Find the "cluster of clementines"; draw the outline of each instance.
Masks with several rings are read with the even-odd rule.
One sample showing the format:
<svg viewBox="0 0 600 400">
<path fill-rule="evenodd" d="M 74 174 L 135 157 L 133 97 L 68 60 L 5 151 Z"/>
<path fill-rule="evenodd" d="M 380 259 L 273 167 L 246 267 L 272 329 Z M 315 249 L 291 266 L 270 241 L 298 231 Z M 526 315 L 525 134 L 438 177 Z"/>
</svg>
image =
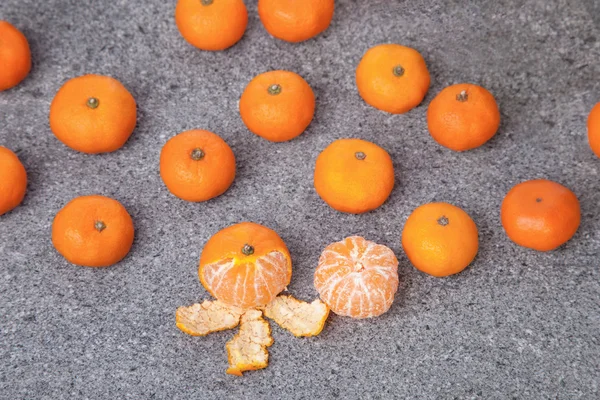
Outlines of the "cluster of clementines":
<svg viewBox="0 0 600 400">
<path fill-rule="evenodd" d="M 309 304 L 280 294 L 290 282 L 292 271 L 291 256 L 282 239 L 273 230 L 254 223 L 241 223 L 219 231 L 203 248 L 199 269 L 201 283 L 216 300 L 177 309 L 177 326 L 188 334 L 201 335 L 242 325 L 238 334 L 227 344 L 231 374 L 267 366 L 267 347 L 272 344 L 269 325 L 261 316 L 266 316 L 297 336 L 313 336 L 321 332 L 329 311 L 356 318 L 380 316 L 390 308 L 398 287 L 398 262 L 391 249 L 355 236 L 327 246 L 322 253 L 313 279 L 320 298 Z M 49 115 L 51 130 L 60 141 L 74 150 L 90 154 L 116 151 L 122 147 L 136 128 L 136 100 L 120 82 L 107 76 L 88 75 L 70 79 L 59 89 L 51 105 Z M 358 139 L 337 139 L 317 156 L 314 172 L 314 189 L 327 204 L 338 211 L 357 214 L 374 210 L 385 202 L 393 190 L 395 173 L 390 155 L 377 144 Z M 95 267 L 114 265 L 127 255 L 134 240 L 134 227 L 130 215 L 118 201 L 102 196 L 83 196 L 70 201 L 55 217 L 52 228 L 52 242 L 59 253 L 74 264 Z M 465 211 L 445 202 L 421 205 L 408 217 L 402 233 L 402 246 L 414 267 L 438 278 L 458 273 L 470 264 L 478 252 L 478 231 L 475 223 Z M 507 193 L 500 211 L 502 224 L 510 239 L 522 246 L 542 251 L 553 250 L 573 237 L 580 223 L 580 208 L 576 195 L 560 184 L 546 180 L 522 182 Z M 170 192 L 184 201 L 203 202 L 225 193 L 235 179 L 236 157 L 226 142 L 215 133 L 193 129 L 167 140 L 160 154 L 160 176 Z M 310 85 L 295 72 L 278 70 L 262 73 L 250 81 L 240 97 L 239 111 L 244 124 L 253 133 L 272 142 L 289 141 L 303 133 L 312 121 L 316 100 Z M 356 68 L 356 86 L 365 103 L 392 114 L 406 113 L 422 102 L 430 86 L 430 76 L 424 59 L 416 50 L 396 44 L 382 44 L 367 50 Z M 500 111 L 491 92 L 474 84 L 455 84 L 444 89 L 428 104 L 427 127 L 435 142 L 455 151 L 466 151 L 483 145 L 495 135 L 500 125 Z M 176 24 L 185 40 L 202 50 L 215 51 L 226 49 L 241 39 L 246 29 L 248 17 L 243 0 L 178 0 L 175 15 Z M 334 0 L 308 0 L 301 2 L 258 0 L 258 12 L 265 29 L 276 38 L 291 42 L 306 41 L 327 29 L 334 14 Z M 17 85 L 29 72 L 31 64 L 27 39 L 8 22 L 0 22 L 0 92 Z M 0 146 L 0 216 L 18 206 L 26 193 L 27 175 L 16 154 Z M 593 108 L 588 119 L 588 138 L 593 151 L 600 157 L 600 103 Z"/>
</svg>

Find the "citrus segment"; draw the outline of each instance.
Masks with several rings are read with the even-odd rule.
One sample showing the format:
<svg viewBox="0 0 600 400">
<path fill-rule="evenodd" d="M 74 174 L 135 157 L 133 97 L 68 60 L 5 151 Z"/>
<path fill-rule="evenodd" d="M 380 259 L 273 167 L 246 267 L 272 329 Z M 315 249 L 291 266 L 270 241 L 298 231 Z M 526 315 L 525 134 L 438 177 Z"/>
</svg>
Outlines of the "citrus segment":
<svg viewBox="0 0 600 400">
<path fill-rule="evenodd" d="M 267 348 L 273 344 L 273 340 L 270 327 L 267 321 L 262 318 L 262 312 L 257 310 L 248 310 L 241 318 L 240 328 L 238 333 L 225 345 L 228 353 L 229 367 L 226 372 L 233 375 L 241 376 L 244 371 L 263 369 L 268 366 L 268 353 Z"/>
<path fill-rule="evenodd" d="M 321 301 L 317 299 L 310 303 L 298 300 L 291 296 L 282 295 L 278 297 L 266 306 L 263 311 L 265 316 L 275 322 L 280 326 L 298 337 L 306 337 L 318 335 L 322 330 L 329 313 L 329 308 Z"/>
<path fill-rule="evenodd" d="M 235 328 L 239 323 L 243 310 L 234 307 L 230 307 L 219 301 L 207 301 L 200 304 L 196 304 L 186 307 L 179 307 L 176 312 L 176 326 L 185 333 L 194 336 L 204 336 L 210 333 L 231 329 Z"/>
<path fill-rule="evenodd" d="M 366 318 L 378 316 L 386 312 L 392 304 L 399 282 L 397 269 L 398 261 L 392 250 L 385 246 L 368 241 L 361 237 L 353 236 L 332 244 L 325 249 L 319 260 L 319 264 L 315 272 L 314 284 L 322 299 L 331 309 L 335 314 L 357 318 Z"/>
</svg>

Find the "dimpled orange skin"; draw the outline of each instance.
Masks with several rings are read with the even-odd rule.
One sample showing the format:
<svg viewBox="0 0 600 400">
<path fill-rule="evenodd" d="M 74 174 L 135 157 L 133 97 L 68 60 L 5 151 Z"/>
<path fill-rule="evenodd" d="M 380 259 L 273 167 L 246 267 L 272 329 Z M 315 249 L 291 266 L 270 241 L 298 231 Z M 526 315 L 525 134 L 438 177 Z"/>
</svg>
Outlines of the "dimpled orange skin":
<svg viewBox="0 0 600 400">
<path fill-rule="evenodd" d="M 300 1 L 278 0 L 259 0 L 258 5 L 258 12 L 261 20 L 266 30 L 273 36 L 279 39 L 290 42 L 299 42 L 307 40 L 319 34 L 328 28 L 332 19 L 334 12 L 334 0 L 306 0 Z"/>
<path fill-rule="evenodd" d="M 407 256 L 413 265 L 419 270 L 436 277 L 443 277 L 459 273 L 467 267 L 474 259 L 478 251 L 478 231 L 476 225 L 469 215 L 460 208 L 447 203 L 427 203 L 414 210 L 407 220 L 402 233 L 402 245 Z"/>
<path fill-rule="evenodd" d="M 248 19 L 246 6 L 242 0 L 179 0 L 176 7 L 175 18 L 177 26 L 182 36 L 191 44 L 200 49 L 210 51 L 219 51 L 231 47 L 242 38 L 246 29 Z"/>
<path fill-rule="evenodd" d="M 72 200 L 59 211 L 55 217 L 52 227 L 52 241 L 57 251 L 71 263 L 82 266 L 95 267 L 106 267 L 118 263 L 127 255 L 132 245 L 134 237 L 134 228 L 132 220 L 125 208 L 118 201 L 104 196 L 94 195 L 78 197 Z M 97 224 L 102 223 L 103 227 Z"/>
<path fill-rule="evenodd" d="M 50 105 L 50 128 L 59 140 L 72 149 L 89 154 L 112 152 L 122 147 L 130 137 L 136 126 L 137 115 L 135 99 L 123 85 L 114 78 L 98 75 L 86 75 L 68 80 L 59 90 Z M 97 105 L 94 109 L 89 104 L 90 99 L 97 99 Z"/>
<path fill-rule="evenodd" d="M 234 180 L 236 171 L 236 163 L 234 153 L 226 142 L 216 134 L 203 130 L 191 130 L 179 134 L 168 141 L 163 147 L 160 158 L 160 173 L 163 181 L 172 194 L 184 200 L 192 202 L 199 202 L 208 200 L 223 194 L 230 186 Z M 201 149 L 200 157 L 193 155 L 196 149 Z"/>
<path fill-rule="evenodd" d="M 340 139 L 333 142 L 324 150 L 317 157 L 314 175 L 314 186 L 320 197 L 330 206 L 338 211 L 357 214 L 364 213 L 376 209 L 384 203 L 391 193 L 394 185 L 394 172 L 393 163 L 388 153 L 382 148 L 373 143 L 358 139 Z"/>
<path fill-rule="evenodd" d="M 289 71 L 278 70 L 264 73 L 253 78 L 242 93 L 239 104 L 241 118 L 249 130 L 255 134 L 273 142 L 281 142 L 290 140 L 302 134 L 313 119 L 315 107 L 315 96 L 309 84 L 299 75 Z"/>
<path fill-rule="evenodd" d="M 567 188 L 555 182 L 542 179 L 522 182 L 511 189 L 503 201 L 501 208 L 501 216 L 502 224 L 509 238 L 518 245 L 540 251 L 550 251 L 555 249 L 570 240 L 576 232 L 580 224 L 581 216 L 579 201 L 574 193 Z"/>
<path fill-rule="evenodd" d="M 588 137 L 590 146 L 594 153 L 600 158 L 600 103 L 597 103 L 593 108 L 590 113 L 588 119 Z"/>
<path fill-rule="evenodd" d="M 202 250 L 198 272 L 201 283 L 212 296 L 229 305 L 245 309 L 266 305 L 276 297 L 291 281 L 292 271 L 291 257 L 286 245 L 276 232 L 269 228 L 253 222 L 243 222 L 228 227 L 221 230 L 211 237 Z M 219 280 L 222 287 L 230 288 L 236 282 L 242 280 L 243 285 L 260 286 L 261 292 L 268 291 L 270 296 L 265 301 L 259 302 L 254 298 L 244 296 L 244 301 L 233 304 L 236 294 L 229 291 L 217 291 L 207 282 L 205 268 L 212 264 L 220 262 L 227 259 L 234 259 L 235 267 Z M 247 269 L 254 271 L 255 275 L 258 268 L 256 264 L 258 260 L 273 252 L 278 252 L 284 255 L 286 264 L 282 275 L 273 277 L 272 272 L 257 282 L 247 282 L 243 275 Z M 246 244 L 252 246 L 253 251 L 252 255 L 245 255 L 242 250 Z M 276 280 L 278 285 L 272 285 Z M 247 291 L 247 286 L 242 289 Z"/>
<path fill-rule="evenodd" d="M 19 30 L 9 23 L 5 21 L 0 21 L 0 92 L 9 89 L 19 84 L 29 74 L 31 67 L 31 57 L 29 45 L 27 39 Z"/>
<path fill-rule="evenodd" d="M 395 114 L 404 113 L 419 105 L 423 100 L 428 90 L 430 83 L 430 76 L 425 61 L 419 52 L 411 48 L 395 44 L 383 44 L 370 48 L 362 58 L 356 70 L 356 83 L 360 95 L 366 103 L 380 110 Z M 401 66 L 401 70 L 395 69 Z"/>
<path fill-rule="evenodd" d="M 23 165 L 20 161 L 17 155 L 7 148 L 0 146 L 0 216 L 15 208 L 21 203 L 25 195 L 27 186 L 27 174 Z"/>
<path fill-rule="evenodd" d="M 429 131 L 434 140 L 443 146 L 456 151 L 463 151 L 473 149 L 482 145 L 492 138 L 496 133 L 500 124 L 500 112 L 497 104 L 492 94 L 483 87 L 472 84 L 457 84 L 445 88 L 432 100 L 428 108 L 427 117 Z"/>
</svg>

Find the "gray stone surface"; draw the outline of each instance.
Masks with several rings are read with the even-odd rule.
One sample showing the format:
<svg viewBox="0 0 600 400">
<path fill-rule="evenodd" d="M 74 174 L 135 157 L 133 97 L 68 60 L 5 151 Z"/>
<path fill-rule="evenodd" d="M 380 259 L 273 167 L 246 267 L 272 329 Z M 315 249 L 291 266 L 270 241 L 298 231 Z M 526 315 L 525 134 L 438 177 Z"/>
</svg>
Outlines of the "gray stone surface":
<svg viewBox="0 0 600 400">
<path fill-rule="evenodd" d="M 28 170 L 30 182 L 23 206 L 0 218 L 0 399 L 72 399 L 375 398 L 590 399 L 599 397 L 600 225 L 599 161 L 591 152 L 586 141 L 586 117 L 593 104 L 600 100 L 600 30 L 596 0 L 374 1 L 338 1 L 333 23 L 323 36 L 297 45 L 271 39 L 261 26 L 254 2 L 249 2 L 249 26 L 243 40 L 228 51 L 213 53 L 197 51 L 180 37 L 173 20 L 175 1 L 141 0 L 88 1 L 74 0 L 1 0 L 0 17 L 18 26 L 30 40 L 34 63 L 30 76 L 17 88 L 0 94 L 0 143 L 16 151 Z M 306 301 L 316 297 L 311 278 L 321 250 L 329 243 L 355 233 L 391 247 L 399 257 L 402 284 L 392 309 L 380 318 L 361 322 L 332 316 L 321 336 L 299 340 L 274 325 L 269 368 L 239 378 L 226 375 L 225 343 L 234 333 L 230 331 L 199 338 L 185 335 L 174 326 L 174 309 L 209 297 L 197 280 L 196 265 L 204 242 L 219 229 L 242 220 L 258 221 L 278 231 L 290 247 L 295 267 L 290 292 Z M 124 82 L 139 104 L 139 127 L 123 149 L 111 154 L 92 156 L 71 151 L 53 137 L 47 122 L 49 105 L 57 89 L 69 78 L 86 73 L 108 74 Z M 365 216 L 343 215 L 328 208 L 311 187 L 314 158 L 331 140 L 354 136 L 376 142 L 391 152 L 397 172 L 397 185 L 388 203 Z M 72 197 L 95 193 L 114 197 L 123 203 L 135 219 L 136 239 L 130 255 L 118 265 L 105 270 L 71 266 L 54 251 L 49 235 L 54 214 Z M 518 247 L 507 239 L 499 222 L 499 207 L 504 194 L 519 181 L 542 176 L 568 185 L 581 199 L 583 222 L 574 239 L 555 252 L 539 253 Z M 401 228 L 412 209 L 431 200 L 448 201 L 466 209 L 480 228 L 480 252 L 472 266 L 457 276 L 441 280 L 419 273 L 410 265 L 400 246 Z M 228 140 L 238 159 L 238 177 L 227 194 L 204 204 L 184 203 L 168 193 L 158 174 L 159 152 L 167 138 L 190 128 L 208 128 Z M 237 101 L 249 79 L 269 69 L 290 69 L 304 76 L 317 94 L 316 117 L 305 134 L 289 143 L 271 144 L 249 133 L 238 116 Z M 423 53 L 432 74 L 432 85 L 423 105 L 404 115 L 388 115 L 363 104 L 354 84 L 354 68 L 369 46 L 393 41 L 416 48 Z M 465 81 L 481 84 L 493 92 L 502 110 L 502 126 L 497 136 L 482 148 L 458 155 L 435 144 L 426 131 L 426 105 L 444 86 Z"/>
</svg>

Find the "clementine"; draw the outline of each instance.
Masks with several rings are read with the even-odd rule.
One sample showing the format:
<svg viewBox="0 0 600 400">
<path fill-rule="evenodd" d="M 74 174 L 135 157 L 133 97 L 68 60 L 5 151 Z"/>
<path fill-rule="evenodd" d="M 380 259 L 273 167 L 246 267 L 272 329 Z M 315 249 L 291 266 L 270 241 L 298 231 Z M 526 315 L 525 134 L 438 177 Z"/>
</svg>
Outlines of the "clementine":
<svg viewBox="0 0 600 400">
<path fill-rule="evenodd" d="M 313 119 L 315 107 L 315 99 L 313 91 L 307 82 L 298 74 L 288 71 L 268 71 L 252 79 L 243 92 L 240 99 L 239 106 L 241 118 L 249 130 L 257 135 L 274 142 L 281 142 L 290 140 L 302 134 Z"/>
<path fill-rule="evenodd" d="M 338 139 L 331 144 L 317 156 L 314 174 L 314 187 L 321 198 L 334 209 L 343 212 L 358 214 L 376 209 L 384 203 L 391 193 L 394 185 L 394 170 L 391 158 L 385 150 L 371 142 L 358 139 Z"/>
<path fill-rule="evenodd" d="M 160 161 L 160 173 L 164 183 L 172 194 L 184 200 L 194 202 L 206 201 L 222 194 L 228 189 L 234 180 L 236 171 L 236 165 L 234 153 L 226 142 L 216 134 L 203 130 L 192 130 L 181 133 L 167 141 L 161 152 Z"/>
<path fill-rule="evenodd" d="M 398 261 L 392 250 L 385 246 L 374 243 L 358 236 L 353 236 L 327 246 L 321 255 L 314 277 L 314 284 L 321 298 L 331 309 L 335 314 L 357 318 L 368 318 L 378 316 L 388 311 L 392 304 L 399 284 L 398 271 Z"/>
<path fill-rule="evenodd" d="M 199 268 L 199 276 L 203 285 L 211 295 L 227 305 L 244 309 L 267 305 L 289 284 L 292 272 L 292 265 L 289 252 L 283 240 L 272 230 L 259 224 L 248 222 L 243 222 L 221 230 L 209 239 L 202 252 Z"/>
<path fill-rule="evenodd" d="M 0 146 L 0 216 L 15 208 L 21 203 L 25 195 L 27 186 L 27 174 L 25 169 L 18 156 L 6 147 Z"/>
<path fill-rule="evenodd" d="M 319 34 L 328 28 L 332 19 L 334 12 L 334 0 L 303 0 L 302 2 L 285 0 L 258 0 L 258 10 L 260 18 L 266 30 L 273 36 L 279 39 L 291 42 L 299 42 L 307 40 Z"/>
<path fill-rule="evenodd" d="M 418 270 L 437 277 L 443 277 L 461 272 L 473 261 L 478 251 L 478 231 L 474 222 L 468 214 L 460 208 L 447 203 L 430 203 L 421 206 L 414 210 L 407 220 L 402 233 L 402 245 L 407 256 L 411 262 Z"/>
<path fill-rule="evenodd" d="M 481 146 L 493 137 L 499 128 L 500 120 L 500 114 L 498 106 L 492 94 L 483 87 L 472 84 L 457 84 L 445 88 L 431 101 L 427 114 L 428 127 L 431 135 L 436 141 L 443 146 L 456 151 L 465 151 Z"/>
<path fill-rule="evenodd" d="M 570 240 L 576 232 L 579 226 L 581 217 L 579 202 L 576 195 L 569 189 L 555 182 L 543 179 L 522 182 L 511 189 L 503 200 L 501 208 L 501 218 L 502 224 L 509 238 L 519 245 L 540 251 L 548 251 L 553 250 Z"/>
<path fill-rule="evenodd" d="M 588 138 L 590 146 L 595 154 L 600 158 L 600 103 L 597 103 L 592 109 L 589 115 L 588 120 Z"/>
<path fill-rule="evenodd" d="M 131 135 L 136 125 L 137 114 L 136 109 L 136 103 L 133 97 L 119 81 L 110 77 L 97 75 L 86 75 L 68 80 L 59 90 L 51 103 L 50 112 L 50 128 L 59 140 L 72 149 L 89 154 L 112 152 L 122 147 Z"/>
<path fill-rule="evenodd" d="M 182 36 L 192 45 L 202 50 L 215 51 L 223 50 L 232 46 L 242 38 L 246 29 L 248 19 L 246 7 L 243 0 L 179 0 L 176 7 L 175 16 L 176 24 Z"/>
<path fill-rule="evenodd" d="M 0 21 L 0 92 L 9 89 L 19 84 L 29 74 L 31 67 L 31 57 L 29 45 L 26 38 L 16 27 L 5 21 Z"/>
<path fill-rule="evenodd" d="M 52 226 L 52 241 L 57 251 L 70 262 L 77 265 L 93 267 L 104 267 L 113 265 L 120 261 L 128 254 L 134 240 L 134 228 L 132 220 L 125 208 L 118 201 L 104 196 L 93 195 L 75 198 L 68 203 L 56 214 Z"/>
<path fill-rule="evenodd" d="M 360 95 L 366 103 L 378 109 L 394 114 L 404 113 L 419 105 L 423 100 L 428 90 L 430 83 L 430 76 L 424 60 L 420 53 L 414 49 L 396 44 L 381 44 L 370 49 L 365 53 L 356 70 L 356 83 Z"/>
</svg>

